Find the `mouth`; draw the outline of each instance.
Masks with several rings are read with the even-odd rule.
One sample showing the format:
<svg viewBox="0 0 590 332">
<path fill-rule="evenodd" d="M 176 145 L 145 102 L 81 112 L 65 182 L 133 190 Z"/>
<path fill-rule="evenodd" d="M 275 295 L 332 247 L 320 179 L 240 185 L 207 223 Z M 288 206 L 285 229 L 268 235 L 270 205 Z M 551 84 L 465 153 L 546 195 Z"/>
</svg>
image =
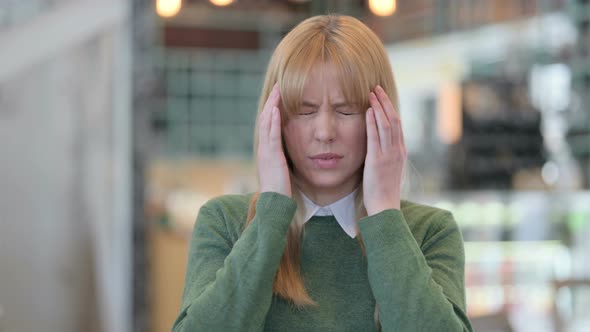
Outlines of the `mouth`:
<svg viewBox="0 0 590 332">
<path fill-rule="evenodd" d="M 315 166 L 316 167 L 320 169 L 334 169 L 338 167 L 340 160 L 344 157 L 342 156 L 337 154 L 331 153 L 325 153 L 321 154 L 318 154 L 311 157 L 310 158 Z"/>
<path fill-rule="evenodd" d="M 318 159 L 328 160 L 333 159 L 341 159 L 342 157 L 343 156 L 333 153 L 321 153 L 323 154 L 318 154 L 310 157 L 310 158 L 315 160 Z"/>
</svg>

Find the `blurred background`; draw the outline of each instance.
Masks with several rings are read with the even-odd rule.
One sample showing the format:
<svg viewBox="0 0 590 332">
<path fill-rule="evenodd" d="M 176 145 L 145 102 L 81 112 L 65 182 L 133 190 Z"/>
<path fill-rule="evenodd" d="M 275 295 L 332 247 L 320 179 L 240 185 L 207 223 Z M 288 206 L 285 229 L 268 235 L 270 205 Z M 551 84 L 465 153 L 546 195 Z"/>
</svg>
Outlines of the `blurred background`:
<svg viewBox="0 0 590 332">
<path fill-rule="evenodd" d="M 340 13 L 359 17 L 382 38 L 392 63 L 399 90 L 402 120 L 411 163 L 405 198 L 452 210 L 465 238 L 468 313 L 477 331 L 590 331 L 590 77 L 590 0 L 149 0 L 0 0 L 0 332 L 55 331 L 169 331 L 179 309 L 191 230 L 199 207 L 207 200 L 223 193 L 243 193 L 256 190 L 252 143 L 257 102 L 267 62 L 278 41 L 300 21 L 315 14 Z"/>
</svg>

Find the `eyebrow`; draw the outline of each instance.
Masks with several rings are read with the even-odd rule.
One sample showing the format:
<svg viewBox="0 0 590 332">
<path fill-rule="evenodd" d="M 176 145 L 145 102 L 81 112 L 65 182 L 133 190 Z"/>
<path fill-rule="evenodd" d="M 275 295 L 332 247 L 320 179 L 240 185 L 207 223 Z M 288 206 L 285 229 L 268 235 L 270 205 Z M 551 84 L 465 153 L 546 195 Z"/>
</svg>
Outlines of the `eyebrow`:
<svg viewBox="0 0 590 332">
<path fill-rule="evenodd" d="M 302 104 L 302 106 L 307 107 L 312 107 L 316 108 L 320 106 L 310 101 L 303 101 Z M 350 103 L 346 102 L 338 102 L 331 105 L 334 108 L 336 108 L 350 105 Z"/>
</svg>

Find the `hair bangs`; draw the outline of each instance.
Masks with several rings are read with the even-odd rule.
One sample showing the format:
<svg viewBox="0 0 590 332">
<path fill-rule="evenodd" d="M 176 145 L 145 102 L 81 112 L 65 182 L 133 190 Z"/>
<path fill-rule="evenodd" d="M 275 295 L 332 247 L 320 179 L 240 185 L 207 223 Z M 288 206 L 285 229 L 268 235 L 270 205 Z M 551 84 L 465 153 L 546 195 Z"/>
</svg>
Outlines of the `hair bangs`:
<svg viewBox="0 0 590 332">
<path fill-rule="evenodd" d="M 373 85 L 372 81 L 374 81 L 367 70 L 363 70 L 364 66 L 361 58 L 356 56 L 347 50 L 343 50 L 337 43 L 329 43 L 326 48 L 326 62 L 330 63 L 335 69 L 340 89 L 347 103 L 354 105 L 362 111 L 366 111 L 369 106 L 369 94 Z"/>
<path fill-rule="evenodd" d="M 304 88 L 310 73 L 316 68 L 316 65 L 324 62 L 324 52 L 322 52 L 325 44 L 325 38 L 321 33 L 317 33 L 309 38 L 306 42 L 299 45 L 300 49 L 293 53 L 286 63 L 282 71 L 278 75 L 277 80 L 281 89 L 281 101 L 284 112 L 289 116 L 296 114 L 301 106 Z"/>
<path fill-rule="evenodd" d="M 339 86 L 347 103 L 354 105 L 364 112 L 369 106 L 369 93 L 378 82 L 377 77 L 372 77 L 363 58 L 356 52 L 352 51 L 348 45 L 343 46 L 341 41 L 326 39 L 325 32 L 319 32 L 312 36 L 307 42 L 302 44 L 300 49 L 290 57 L 283 70 L 278 76 L 278 81 L 281 88 L 281 94 L 283 111 L 289 116 L 293 115 L 300 109 L 305 85 L 313 70 L 321 70 L 322 66 L 329 64 L 335 68 Z"/>
</svg>

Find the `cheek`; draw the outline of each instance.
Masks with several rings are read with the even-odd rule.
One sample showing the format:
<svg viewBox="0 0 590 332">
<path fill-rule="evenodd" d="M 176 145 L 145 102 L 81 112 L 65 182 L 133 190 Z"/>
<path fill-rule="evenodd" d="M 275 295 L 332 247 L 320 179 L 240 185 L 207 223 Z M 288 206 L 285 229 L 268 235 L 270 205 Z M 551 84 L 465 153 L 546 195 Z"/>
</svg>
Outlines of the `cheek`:
<svg viewBox="0 0 590 332">
<path fill-rule="evenodd" d="M 356 121 L 351 121 L 351 122 L 347 124 L 347 128 L 346 128 L 348 132 L 352 133 L 352 136 L 359 137 L 365 136 L 366 138 L 366 125 L 364 120 L 364 116 L 361 118 L 363 119 L 357 118 Z"/>
<path fill-rule="evenodd" d="M 303 136 L 301 129 L 297 126 L 290 124 L 291 125 L 286 125 L 283 129 L 282 133 L 283 137 L 282 137 L 284 144 L 289 152 L 290 156 L 297 156 L 299 153 L 302 145 L 301 140 Z"/>
<path fill-rule="evenodd" d="M 289 144 L 295 140 L 296 140 L 296 132 L 293 127 L 294 126 L 288 125 L 287 125 L 283 128 L 282 133 L 282 139 L 287 143 L 285 144 Z"/>
<path fill-rule="evenodd" d="M 353 141 L 349 145 L 354 147 L 355 151 L 359 156 L 359 158 L 364 158 L 366 154 L 367 144 L 366 129 L 363 121 L 363 123 L 358 124 L 351 132 L 354 134 L 350 136 Z"/>
<path fill-rule="evenodd" d="M 283 129 L 284 140 L 285 139 L 291 142 L 297 142 L 306 137 L 307 137 L 306 131 L 308 130 L 309 126 L 307 126 L 301 123 L 292 121 L 287 124 Z"/>
</svg>

